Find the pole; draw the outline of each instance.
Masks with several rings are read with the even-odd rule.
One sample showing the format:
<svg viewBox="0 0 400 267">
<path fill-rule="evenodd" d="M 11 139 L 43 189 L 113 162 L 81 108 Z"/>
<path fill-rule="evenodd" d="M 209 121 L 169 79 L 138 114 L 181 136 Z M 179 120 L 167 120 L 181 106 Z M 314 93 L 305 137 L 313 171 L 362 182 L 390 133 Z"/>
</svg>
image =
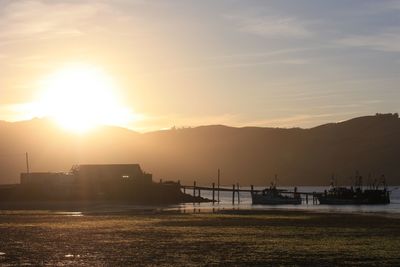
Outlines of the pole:
<svg viewBox="0 0 400 267">
<path fill-rule="evenodd" d="M 218 204 L 220 201 L 220 170 L 218 167 L 218 182 L 217 180 L 218 184 L 218 193 L 217 191 Z"/>
<path fill-rule="evenodd" d="M 212 183 L 212 200 L 214 206 L 215 200 L 215 183 Z"/>
<path fill-rule="evenodd" d="M 236 204 L 235 203 L 235 184 L 233 184 L 232 195 L 232 205 Z"/>
<path fill-rule="evenodd" d="M 239 187 L 239 183 L 237 183 L 237 192 L 238 204 L 240 204 L 240 194 Z"/>
<path fill-rule="evenodd" d="M 29 165 L 29 161 L 28 152 L 25 153 L 26 158 L 26 162 L 27 174 L 31 173 L 30 172 Z"/>
<path fill-rule="evenodd" d="M 194 181 L 193 190 L 193 197 L 196 197 L 196 181 Z"/>
<path fill-rule="evenodd" d="M 198 189 L 198 201 L 199 205 L 201 201 L 201 191 L 199 187 Z"/>
</svg>

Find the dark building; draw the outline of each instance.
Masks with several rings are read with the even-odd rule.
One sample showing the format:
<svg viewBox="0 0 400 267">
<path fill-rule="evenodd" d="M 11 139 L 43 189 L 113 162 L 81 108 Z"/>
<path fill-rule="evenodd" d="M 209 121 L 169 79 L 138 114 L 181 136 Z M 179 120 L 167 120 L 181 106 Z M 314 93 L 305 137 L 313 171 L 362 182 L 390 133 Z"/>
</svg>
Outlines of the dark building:
<svg viewBox="0 0 400 267">
<path fill-rule="evenodd" d="M 23 185 L 46 185 L 44 186 L 55 185 L 82 184 L 94 184 L 113 183 L 117 183 L 122 181 L 140 184 L 150 184 L 152 181 L 152 174 L 143 172 L 139 164 L 86 164 L 82 165 L 76 165 L 72 167 L 71 172 L 67 173 L 61 172 L 41 172 L 21 173 L 20 182 Z"/>
<path fill-rule="evenodd" d="M 20 178 L 20 184 L 23 185 L 40 185 L 57 186 L 61 186 L 68 185 L 74 183 L 75 178 L 72 174 L 68 173 L 60 172 L 35 172 L 31 173 L 21 173 Z"/>
<path fill-rule="evenodd" d="M 194 200 L 192 196 L 182 193 L 180 183 L 173 182 L 155 183 L 152 180 L 152 174 L 147 173 L 142 170 L 139 164 L 83 164 L 73 166 L 70 172 L 66 173 L 58 172 L 39 172 L 21 173 L 21 183 L 12 187 L 0 188 L 0 200 L 32 200 L 47 201 L 52 200 L 71 201 L 120 201 L 132 203 L 141 203 L 145 204 L 156 203 L 179 203 Z M 199 201 L 204 199 L 197 197 Z"/>
<path fill-rule="evenodd" d="M 128 181 L 140 184 L 150 184 L 152 181 L 152 174 L 150 174 L 143 172 L 139 164 L 86 164 L 80 165 L 73 166 L 71 172 L 74 176 L 77 183 L 93 184 L 106 183 L 114 183 L 120 181 Z"/>
</svg>

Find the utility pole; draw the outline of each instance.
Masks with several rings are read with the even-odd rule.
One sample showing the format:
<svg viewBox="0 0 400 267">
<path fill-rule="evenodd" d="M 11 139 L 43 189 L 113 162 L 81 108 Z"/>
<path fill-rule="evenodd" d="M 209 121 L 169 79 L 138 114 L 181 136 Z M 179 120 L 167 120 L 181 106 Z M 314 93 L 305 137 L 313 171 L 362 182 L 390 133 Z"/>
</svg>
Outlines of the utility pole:
<svg viewBox="0 0 400 267">
<path fill-rule="evenodd" d="M 30 172 L 29 167 L 29 161 L 28 152 L 25 153 L 26 158 L 26 162 L 27 174 L 31 173 Z"/>
</svg>

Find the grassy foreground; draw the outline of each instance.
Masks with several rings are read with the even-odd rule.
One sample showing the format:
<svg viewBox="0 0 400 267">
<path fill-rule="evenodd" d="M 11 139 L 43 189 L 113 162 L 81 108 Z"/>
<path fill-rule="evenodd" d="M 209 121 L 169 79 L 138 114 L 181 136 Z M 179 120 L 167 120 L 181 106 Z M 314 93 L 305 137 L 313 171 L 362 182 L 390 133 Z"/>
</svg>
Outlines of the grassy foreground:
<svg viewBox="0 0 400 267">
<path fill-rule="evenodd" d="M 314 266 L 400 266 L 400 218 L 392 218 L 379 216 L 342 214 L 324 214 L 300 212 L 278 211 L 248 212 L 231 211 L 218 214 L 178 214 L 174 213 L 138 214 L 120 214 L 86 215 L 78 217 L 53 213 L 23 212 L 0 212 L 0 265 L 57 265 L 118 266 L 135 265 L 172 266 L 217 265 L 240 266 L 263 266 L 267 265 Z"/>
</svg>

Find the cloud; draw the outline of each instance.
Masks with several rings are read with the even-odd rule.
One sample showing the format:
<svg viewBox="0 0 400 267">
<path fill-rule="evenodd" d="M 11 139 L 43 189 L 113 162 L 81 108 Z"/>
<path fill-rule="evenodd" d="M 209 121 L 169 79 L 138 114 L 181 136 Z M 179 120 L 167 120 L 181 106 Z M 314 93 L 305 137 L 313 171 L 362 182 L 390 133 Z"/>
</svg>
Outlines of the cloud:
<svg viewBox="0 0 400 267">
<path fill-rule="evenodd" d="M 379 51 L 392 52 L 400 52 L 400 28 L 386 30 L 380 33 L 368 35 L 355 35 L 340 39 L 337 42 L 338 44 L 351 47 L 362 47 Z"/>
<path fill-rule="evenodd" d="M 400 2 L 396 0 L 392 1 L 375 1 L 369 4 L 370 9 L 368 10 L 375 11 L 375 13 L 392 11 L 396 11 L 400 10 Z"/>
<path fill-rule="evenodd" d="M 252 52 L 223 55 L 214 56 L 207 58 L 208 60 L 223 59 L 233 59 L 237 58 L 242 59 L 242 58 L 246 59 L 250 58 L 263 58 L 267 57 L 267 58 L 284 55 L 293 54 L 321 49 L 321 48 L 325 48 L 327 46 L 316 46 L 314 47 L 307 47 L 282 49 L 278 49 L 270 51 L 264 52 L 256 52 L 250 53 Z"/>
<path fill-rule="evenodd" d="M 32 104 L 30 103 L 20 103 L 18 104 L 4 104 L 0 106 L 0 114 L 2 114 L 2 119 L 6 120 L 7 121 L 15 121 L 32 119 L 31 115 L 26 112 L 32 110 Z"/>
<path fill-rule="evenodd" d="M 0 11 L 0 44 L 7 44 L 11 42 L 15 42 L 29 40 L 37 40 L 66 37 L 72 37 L 84 35 L 88 29 L 94 30 L 97 28 L 92 26 L 95 19 L 110 15 L 114 12 L 107 3 L 99 2 L 73 1 L 65 2 L 55 1 L 51 2 L 43 1 L 12 1 L 2 7 Z"/>
<path fill-rule="evenodd" d="M 252 34 L 263 37 L 272 38 L 307 38 L 313 36 L 313 32 L 308 29 L 308 24 L 310 24 L 293 17 L 265 16 L 261 17 L 239 16 L 224 16 L 228 19 L 232 20 L 236 22 L 238 26 L 238 30 L 247 33 Z"/>
</svg>

